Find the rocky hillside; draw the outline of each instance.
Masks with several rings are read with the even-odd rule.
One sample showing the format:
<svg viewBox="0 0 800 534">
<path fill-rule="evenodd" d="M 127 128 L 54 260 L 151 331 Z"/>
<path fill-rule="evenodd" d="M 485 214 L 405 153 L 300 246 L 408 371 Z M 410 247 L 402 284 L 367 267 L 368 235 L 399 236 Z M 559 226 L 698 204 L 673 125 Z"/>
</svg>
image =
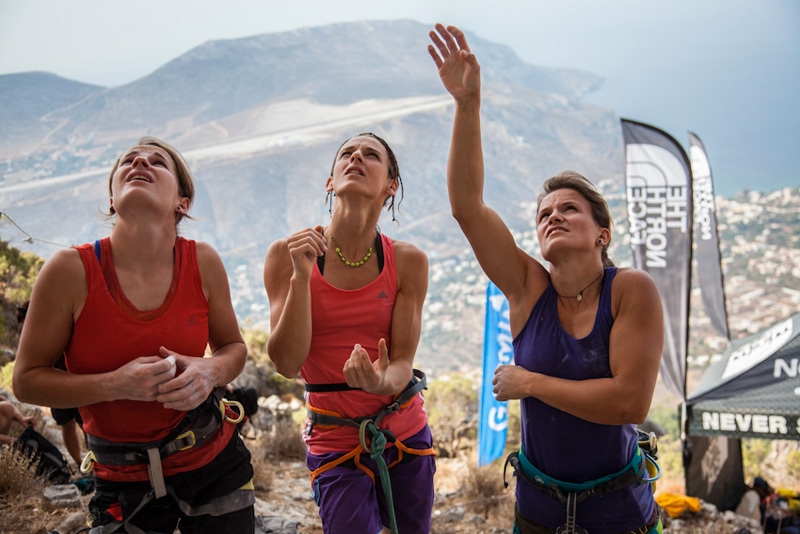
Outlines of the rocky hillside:
<svg viewBox="0 0 800 534">
<path fill-rule="evenodd" d="M 444 179 L 453 109 L 426 51 L 428 27 L 410 20 L 350 23 L 206 43 L 165 64 L 150 75 L 123 86 L 102 88 L 39 73 L 0 76 L 0 122 L 0 207 L 33 237 L 0 220 L 0 238 L 47 258 L 56 249 L 106 236 L 110 228 L 100 213 L 108 206 L 107 173 L 119 151 L 145 133 L 165 137 L 185 153 L 195 173 L 198 195 L 182 233 L 189 237 L 209 241 L 220 251 L 229 272 L 237 316 L 247 327 L 268 329 L 268 307 L 262 283 L 263 257 L 270 242 L 295 230 L 328 221 L 323 187 L 334 153 L 342 138 L 369 129 L 384 135 L 397 151 L 405 191 L 397 223 L 380 221 L 385 234 L 415 243 L 429 254 L 431 277 L 418 363 L 434 373 L 476 366 L 481 356 L 485 279 L 448 209 Z M 589 73 L 538 67 L 524 63 L 508 47 L 468 35 L 484 72 L 483 129 L 487 177 L 486 200 L 506 219 L 527 251 L 538 253 L 531 225 L 533 202 L 543 179 L 568 167 L 583 173 L 599 184 L 613 207 L 617 224 L 611 253 L 620 265 L 629 261 L 622 200 L 623 158 L 619 119 L 613 111 L 584 104 L 580 99 L 603 81 Z M 719 200 L 718 211 L 732 333 L 738 336 L 758 330 L 798 308 L 797 229 L 798 189 L 770 193 L 744 192 L 737 198 Z M 723 349 L 726 342 L 713 334 L 693 295 L 691 356 L 708 357 Z"/>
</svg>

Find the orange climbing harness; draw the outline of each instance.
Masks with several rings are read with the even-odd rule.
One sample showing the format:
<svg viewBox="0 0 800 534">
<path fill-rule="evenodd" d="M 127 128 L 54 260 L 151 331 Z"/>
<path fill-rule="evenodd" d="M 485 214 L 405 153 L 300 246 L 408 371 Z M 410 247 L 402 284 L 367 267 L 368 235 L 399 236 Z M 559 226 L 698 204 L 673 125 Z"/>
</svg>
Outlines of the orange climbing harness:
<svg viewBox="0 0 800 534">
<path fill-rule="evenodd" d="M 334 428 L 340 426 L 348 426 L 359 430 L 359 444 L 349 452 L 311 472 L 311 480 L 312 488 L 316 478 L 321 474 L 335 467 L 346 464 L 351 465 L 365 473 L 375 484 L 375 473 L 361 462 L 360 454 L 365 453 L 375 454 L 382 451 L 386 443 L 392 443 L 398 450 L 397 459 L 385 467 L 389 469 L 403 461 L 405 455 L 432 456 L 436 454 L 433 448 L 417 449 L 406 446 L 390 431 L 379 426 L 382 419 L 387 415 L 398 412 L 409 405 L 418 393 L 427 387 L 425 373 L 415 369 L 408 387 L 396 397 L 394 401 L 373 415 L 350 418 L 341 417 L 337 412 L 329 411 L 307 405 L 307 409 L 309 424 L 307 430 L 309 434 L 315 426 Z M 306 384 L 306 392 L 344 391 L 354 389 L 344 384 Z"/>
</svg>

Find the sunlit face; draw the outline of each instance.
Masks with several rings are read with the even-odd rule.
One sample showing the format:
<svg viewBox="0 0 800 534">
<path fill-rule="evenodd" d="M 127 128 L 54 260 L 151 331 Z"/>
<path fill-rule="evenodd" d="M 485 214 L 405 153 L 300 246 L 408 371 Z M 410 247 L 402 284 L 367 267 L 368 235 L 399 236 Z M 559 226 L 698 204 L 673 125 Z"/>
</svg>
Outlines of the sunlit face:
<svg viewBox="0 0 800 534">
<path fill-rule="evenodd" d="M 130 195 L 137 199 L 140 193 L 145 194 L 160 200 L 172 208 L 181 205 L 184 209 L 188 209 L 188 199 L 183 199 L 179 197 L 175 163 L 168 153 L 159 147 L 147 145 L 132 147 L 121 157 L 112 179 L 112 191 L 111 204 L 118 214 Z"/>
<path fill-rule="evenodd" d="M 349 190 L 372 191 L 383 200 L 388 195 L 394 194 L 397 188 L 397 181 L 389 179 L 389 156 L 384 146 L 376 139 L 366 136 L 351 138 L 339 149 L 333 169 L 333 176 L 329 177 L 326 186 L 328 191 L 334 191 L 338 196 Z"/>
<path fill-rule="evenodd" d="M 604 237 L 609 231 L 601 228 L 594 218 L 590 204 L 579 192 L 572 189 L 565 188 L 556 190 L 542 199 L 537 215 L 537 235 L 543 257 L 549 261 L 549 257 L 562 250 L 573 250 L 592 249 L 596 244 L 598 239 Z"/>
</svg>

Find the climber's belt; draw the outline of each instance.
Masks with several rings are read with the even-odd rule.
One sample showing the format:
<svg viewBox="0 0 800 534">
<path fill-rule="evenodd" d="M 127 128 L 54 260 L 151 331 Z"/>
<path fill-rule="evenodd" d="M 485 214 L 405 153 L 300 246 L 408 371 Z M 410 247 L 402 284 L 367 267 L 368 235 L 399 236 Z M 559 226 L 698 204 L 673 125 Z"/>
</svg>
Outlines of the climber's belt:
<svg viewBox="0 0 800 534">
<path fill-rule="evenodd" d="M 558 500 L 563 504 L 567 504 L 567 494 L 576 494 L 578 503 L 592 496 L 606 494 L 639 482 L 646 472 L 644 459 L 641 450 L 637 447 L 636 453 L 628 464 L 623 469 L 616 473 L 583 483 L 573 483 L 561 481 L 548 476 L 533 465 L 521 450 L 508 455 L 504 469 L 504 482 L 507 486 L 505 479 L 505 471 L 509 463 L 514 469 L 514 475 L 522 478 L 530 484 L 546 491 L 554 498 Z"/>
<path fill-rule="evenodd" d="M 193 422 L 192 428 L 187 429 L 171 439 L 141 443 L 127 443 L 111 442 L 95 436 L 87 435 L 88 446 L 96 462 L 107 465 L 132 465 L 152 462 L 152 453 L 147 451 L 156 450 L 161 460 L 181 451 L 202 445 L 212 437 L 221 425 L 221 419 L 209 411 Z"/>
<path fill-rule="evenodd" d="M 308 432 L 316 425 L 345 426 L 360 428 L 364 421 L 371 421 L 377 426 L 385 416 L 397 412 L 415 396 L 427 387 L 426 376 L 424 372 L 414 369 L 412 379 L 404 391 L 390 404 L 381 409 L 379 413 L 373 415 L 350 418 L 344 418 L 333 415 L 321 413 L 312 410 L 308 410 L 309 427 Z M 306 384 L 306 391 L 313 392 L 345 391 L 355 389 L 343 384 Z M 386 436 L 393 442 L 392 436 Z"/>
</svg>

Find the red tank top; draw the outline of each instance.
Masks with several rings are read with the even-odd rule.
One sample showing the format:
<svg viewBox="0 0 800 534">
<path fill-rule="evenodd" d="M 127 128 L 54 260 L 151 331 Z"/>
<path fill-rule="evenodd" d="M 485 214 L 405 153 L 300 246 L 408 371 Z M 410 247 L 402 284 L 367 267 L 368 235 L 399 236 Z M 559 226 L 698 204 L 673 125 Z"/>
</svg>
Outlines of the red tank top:
<svg viewBox="0 0 800 534">
<path fill-rule="evenodd" d="M 141 356 L 159 355 L 161 345 L 184 355 L 203 357 L 208 341 L 208 304 L 203 291 L 194 241 L 178 238 L 175 245 L 175 267 L 172 284 L 164 303 L 156 310 L 142 312 L 134 308 L 122 292 L 114 268 L 109 237 L 100 241 L 100 253 L 103 265 L 99 263 L 92 243 L 77 247 L 84 265 L 88 289 L 87 300 L 74 326 L 71 338 L 65 352 L 67 369 L 70 373 L 89 374 L 109 372 Z M 184 418 L 185 412 L 167 409 L 157 402 L 117 400 L 80 407 L 84 430 L 91 435 L 115 442 L 152 442 L 163 438 Z M 163 460 L 162 464 L 165 476 L 198 468 L 212 459 L 224 448 L 234 431 L 236 425 L 224 424 L 219 438 L 214 438 L 202 446 L 177 453 Z M 95 475 L 107 480 L 118 481 L 147 480 L 147 465 L 107 466 L 95 464 Z"/>
<path fill-rule="evenodd" d="M 384 266 L 377 278 L 362 288 L 347 290 L 337 288 L 328 283 L 315 265 L 311 279 L 312 326 L 313 330 L 310 352 L 301 369 L 300 375 L 308 384 L 345 383 L 342 369 L 356 342 L 365 348 L 373 361 L 377 359 L 379 338 L 384 338 L 391 347 L 391 322 L 397 291 L 397 274 L 392 240 L 381 233 L 384 254 Z M 348 418 L 373 415 L 392 402 L 394 397 L 377 395 L 361 390 L 338 392 L 308 393 L 308 403 L 321 412 Z M 332 452 L 348 452 L 359 444 L 358 429 L 347 427 L 327 427 L 315 426 L 305 439 L 311 453 L 317 455 Z M 380 426 L 393 432 L 401 440 L 418 433 L 426 424 L 422 395 L 416 395 L 406 408 L 384 418 Z"/>
</svg>

